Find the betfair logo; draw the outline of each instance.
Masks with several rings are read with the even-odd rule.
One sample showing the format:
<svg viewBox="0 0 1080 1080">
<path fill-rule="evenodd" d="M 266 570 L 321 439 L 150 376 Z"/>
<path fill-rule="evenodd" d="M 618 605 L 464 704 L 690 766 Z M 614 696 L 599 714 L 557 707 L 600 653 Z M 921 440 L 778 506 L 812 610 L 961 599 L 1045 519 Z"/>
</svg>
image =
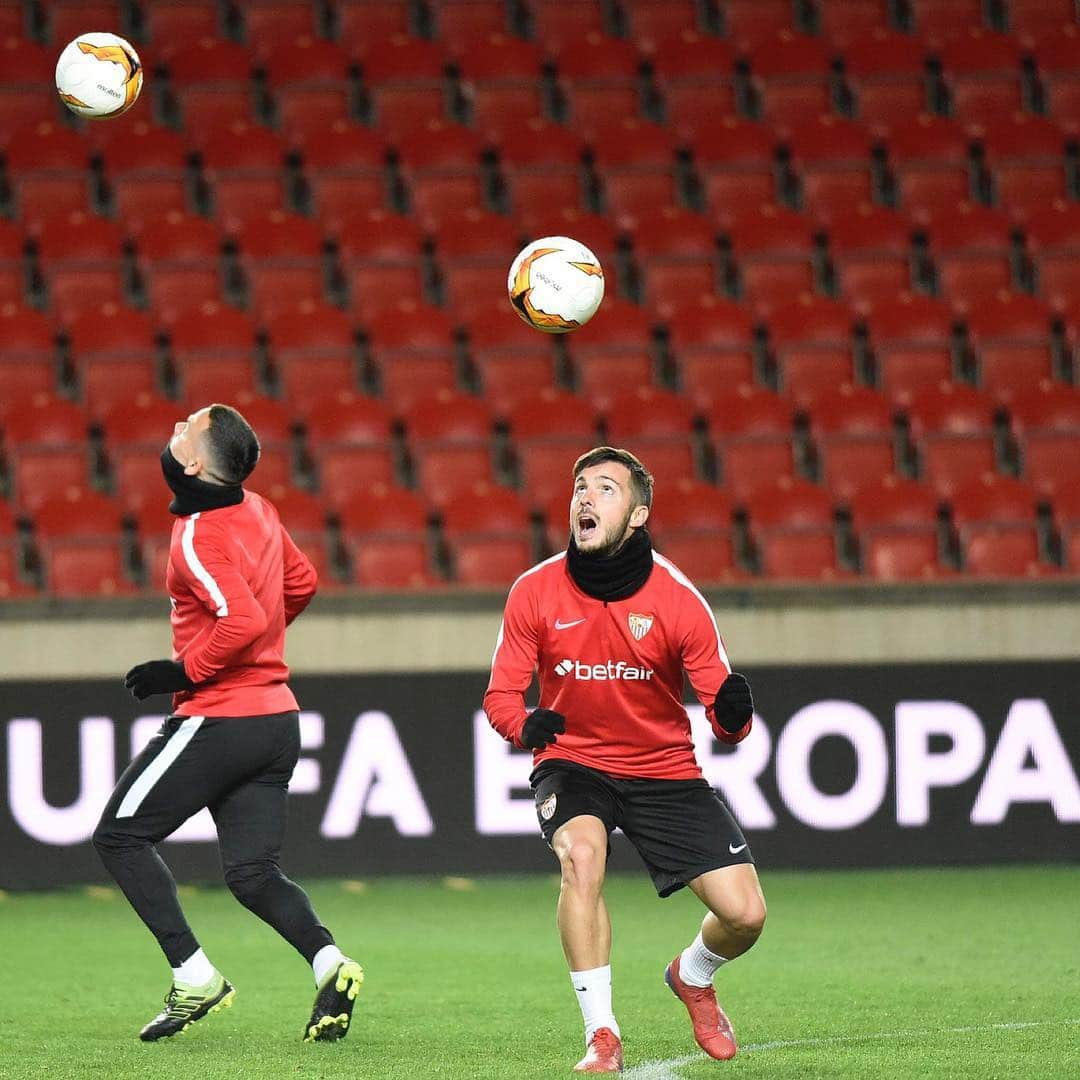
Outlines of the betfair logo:
<svg viewBox="0 0 1080 1080">
<path fill-rule="evenodd" d="M 554 666 L 555 673 L 564 677 L 569 675 L 581 681 L 605 681 L 609 680 L 648 681 L 653 677 L 653 670 L 628 664 L 624 661 L 609 661 L 605 664 L 585 664 L 575 659 L 563 659 Z"/>
</svg>

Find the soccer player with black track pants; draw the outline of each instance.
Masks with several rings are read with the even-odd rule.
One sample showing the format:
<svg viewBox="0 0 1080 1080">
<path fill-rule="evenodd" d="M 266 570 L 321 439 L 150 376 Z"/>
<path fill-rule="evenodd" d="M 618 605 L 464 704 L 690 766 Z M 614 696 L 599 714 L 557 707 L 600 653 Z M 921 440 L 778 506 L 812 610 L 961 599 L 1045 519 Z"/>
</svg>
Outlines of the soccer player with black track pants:
<svg viewBox="0 0 1080 1080">
<path fill-rule="evenodd" d="M 731 669 L 711 608 L 686 575 L 653 549 L 646 527 L 654 479 L 630 451 L 599 446 L 580 457 L 573 468 L 569 548 L 525 572 L 510 588 L 483 705 L 493 727 L 515 746 L 535 752 L 531 781 L 540 829 L 562 867 L 556 922 L 584 1021 L 586 1053 L 574 1071 L 590 1073 L 619 1072 L 623 1064 L 621 1033 L 612 1008 L 611 924 L 602 893 L 611 832 L 618 826 L 641 855 L 661 898 L 687 885 L 708 908 L 698 935 L 668 965 L 663 979 L 688 1010 L 696 1043 L 713 1059 L 730 1059 L 737 1051 L 733 1029 L 712 988 L 715 972 L 753 946 L 763 927 L 767 910 L 747 842 L 732 815 L 703 777 L 696 760 L 683 696 L 684 672 L 702 703 L 716 738 L 735 745 L 750 733 L 754 706 L 747 679 Z M 536 672 L 539 678 L 539 707 L 528 713 L 523 698 Z"/>
<path fill-rule="evenodd" d="M 143 1027 L 139 1037 L 146 1042 L 178 1034 L 195 1021 L 232 1004 L 236 991 L 204 954 L 179 905 L 174 879 L 154 847 L 197 811 L 208 806 L 216 824 L 225 881 L 238 900 L 275 930 L 311 964 L 317 989 L 312 1014 L 302 1033 L 305 1041 L 331 1041 L 346 1035 L 363 973 L 359 965 L 344 955 L 314 912 L 304 891 L 280 872 L 279 855 L 285 831 L 287 787 L 299 754 L 299 714 L 283 658 L 285 629 L 306 607 L 316 591 L 316 571 L 284 529 L 272 504 L 241 486 L 258 462 L 258 437 L 237 410 L 215 403 L 178 422 L 160 458 L 165 479 L 174 496 L 169 509 L 175 515 L 166 578 L 172 610 L 173 657 L 137 664 L 123 680 L 137 700 L 171 692 L 173 709 L 156 735 L 123 773 L 102 814 L 92 839 L 105 865 L 162 948 L 174 974 L 163 1011 Z"/>
</svg>

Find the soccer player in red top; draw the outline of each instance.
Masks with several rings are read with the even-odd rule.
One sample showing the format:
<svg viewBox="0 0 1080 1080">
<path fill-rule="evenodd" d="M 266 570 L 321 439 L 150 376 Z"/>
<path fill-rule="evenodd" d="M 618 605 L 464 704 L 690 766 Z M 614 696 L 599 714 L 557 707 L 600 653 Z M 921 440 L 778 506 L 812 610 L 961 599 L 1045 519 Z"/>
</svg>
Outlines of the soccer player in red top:
<svg viewBox="0 0 1080 1080">
<path fill-rule="evenodd" d="M 177 1034 L 193 1022 L 232 1004 L 236 990 L 208 960 L 183 916 L 172 875 L 154 847 L 200 808 L 209 807 L 217 828 L 225 881 L 238 900 L 286 939 L 312 965 L 317 991 L 313 1013 L 303 1032 L 305 1041 L 329 1041 L 345 1036 L 363 974 L 359 965 L 343 955 L 315 914 L 304 891 L 282 874 L 278 861 L 285 830 L 287 787 L 299 754 L 299 717 L 283 657 L 285 629 L 305 608 L 316 591 L 316 570 L 288 535 L 271 503 L 240 486 L 256 465 L 261 450 L 255 433 L 236 409 L 215 403 L 178 422 L 161 458 L 165 479 L 172 492 L 173 529 L 166 581 L 172 607 L 173 657 L 139 664 L 126 673 L 125 684 L 137 699 L 172 692 L 172 711 L 157 734 L 122 774 L 92 837 L 103 862 L 163 950 L 174 974 L 164 1010 L 141 1030 L 140 1039 L 151 1041 Z"/>
<path fill-rule="evenodd" d="M 696 1042 L 713 1058 L 728 1059 L 736 1053 L 735 1035 L 711 985 L 718 968 L 750 949 L 762 931 L 766 908 L 748 845 L 733 816 L 704 779 L 696 761 L 682 692 L 685 672 L 719 740 L 737 744 L 751 732 L 753 705 L 748 680 L 732 671 L 710 607 L 687 577 L 652 548 L 646 528 L 654 480 L 639 460 L 627 450 L 599 446 L 574 463 L 568 549 L 528 570 L 510 588 L 483 705 L 493 727 L 516 747 L 533 749 L 535 766 L 531 778 L 540 829 L 562 866 L 557 919 L 564 952 L 584 1019 L 586 1055 L 574 1068 L 581 1073 L 616 1072 L 623 1066 L 620 1030 L 612 1009 L 610 957 L 611 927 L 602 892 L 611 831 L 618 826 L 639 852 L 662 898 L 688 885 L 708 909 L 696 938 L 667 965 L 664 981 L 688 1009 Z M 523 698 L 537 672 L 541 705 L 528 713 Z"/>
</svg>

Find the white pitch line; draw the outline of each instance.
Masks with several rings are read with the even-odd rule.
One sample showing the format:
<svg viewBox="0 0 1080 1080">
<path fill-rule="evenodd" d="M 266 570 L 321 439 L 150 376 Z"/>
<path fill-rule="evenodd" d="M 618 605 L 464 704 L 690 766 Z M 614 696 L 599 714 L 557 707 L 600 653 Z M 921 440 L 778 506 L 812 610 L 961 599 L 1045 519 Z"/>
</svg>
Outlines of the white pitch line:
<svg viewBox="0 0 1080 1080">
<path fill-rule="evenodd" d="M 1080 1025 L 1080 1017 L 1062 1020 L 1012 1022 L 933 1029 L 909 1030 L 791 1040 L 780 1040 L 746 1045 L 739 1048 L 739 1053 L 747 1053 L 799 1047 L 810 1047 L 849 1043 L 880 1041 L 909 1038 L 923 1038 L 934 1035 L 980 1033 L 1002 1030 L 1018 1030 L 1050 1026 Z M 624 1080 L 679 1080 L 678 1068 L 701 1061 L 710 1060 L 701 1052 L 663 1061 L 645 1062 L 624 1072 Z"/>
</svg>

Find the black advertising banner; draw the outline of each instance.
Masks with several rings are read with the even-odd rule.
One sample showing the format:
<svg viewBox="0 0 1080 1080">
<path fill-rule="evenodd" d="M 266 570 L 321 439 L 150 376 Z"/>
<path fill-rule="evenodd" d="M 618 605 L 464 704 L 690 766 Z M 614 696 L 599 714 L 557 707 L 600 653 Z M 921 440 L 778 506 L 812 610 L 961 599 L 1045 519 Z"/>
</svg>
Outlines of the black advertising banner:
<svg viewBox="0 0 1080 1080">
<path fill-rule="evenodd" d="M 735 749 L 714 742 L 699 706 L 690 707 L 701 768 L 740 820 L 761 868 L 966 864 L 1080 859 L 1080 686 L 1076 664 L 1056 662 L 747 668 L 758 711 L 752 735 Z M 298 677 L 292 682 L 302 705 L 302 752 L 290 790 L 290 823 L 283 863 L 296 876 L 408 873 L 466 874 L 556 869 L 539 835 L 527 783 L 531 757 L 510 747 L 491 731 L 479 709 L 487 673 Z M 132 701 L 118 681 L 9 682 L 0 684 L 0 888 L 29 889 L 107 880 L 89 838 L 119 772 L 160 726 L 162 715 Z M 215 880 L 219 870 L 212 823 L 204 810 L 162 845 L 162 853 L 180 880 Z M 613 868 L 640 866 L 624 839 L 615 838 Z"/>
</svg>

